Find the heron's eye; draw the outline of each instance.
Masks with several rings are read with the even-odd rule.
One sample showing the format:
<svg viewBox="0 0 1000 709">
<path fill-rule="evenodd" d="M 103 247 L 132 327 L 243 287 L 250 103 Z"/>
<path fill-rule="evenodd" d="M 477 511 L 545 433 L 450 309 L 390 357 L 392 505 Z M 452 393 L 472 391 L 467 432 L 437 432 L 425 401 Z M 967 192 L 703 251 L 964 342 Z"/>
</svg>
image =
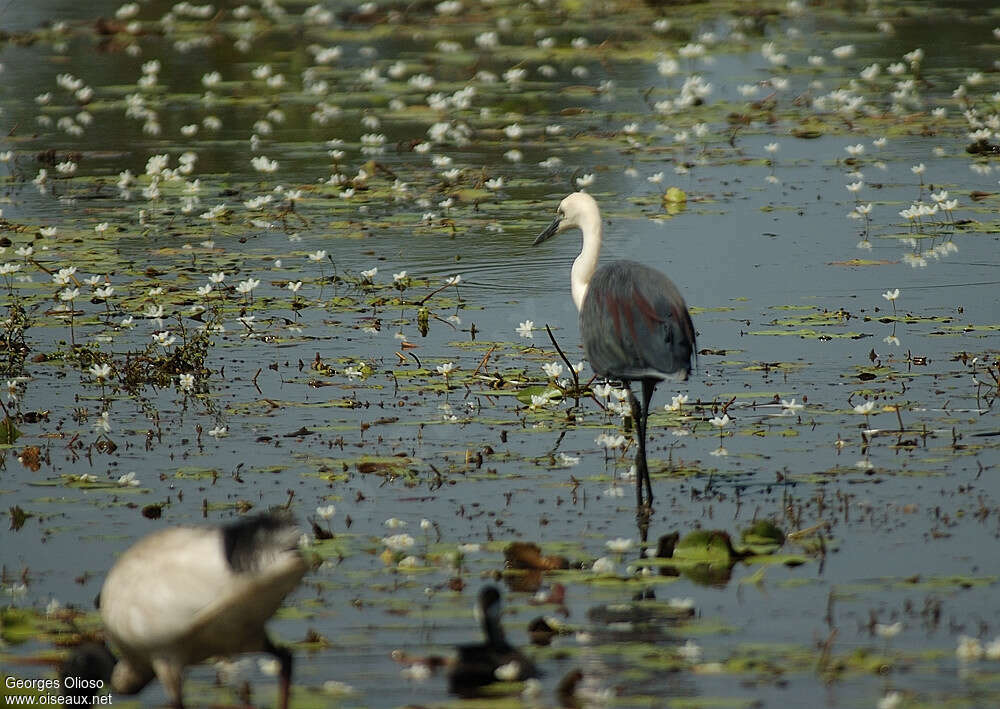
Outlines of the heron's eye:
<svg viewBox="0 0 1000 709">
<path fill-rule="evenodd" d="M 557 216 L 561 219 L 565 218 L 565 215 L 562 209 L 561 209 L 557 211 Z"/>
</svg>

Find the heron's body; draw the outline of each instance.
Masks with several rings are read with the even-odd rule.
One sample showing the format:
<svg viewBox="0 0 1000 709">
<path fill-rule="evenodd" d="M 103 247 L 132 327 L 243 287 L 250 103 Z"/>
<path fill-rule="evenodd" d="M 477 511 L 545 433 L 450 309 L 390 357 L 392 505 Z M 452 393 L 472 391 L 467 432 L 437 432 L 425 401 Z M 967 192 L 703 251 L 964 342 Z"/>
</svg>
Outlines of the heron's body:
<svg viewBox="0 0 1000 709">
<path fill-rule="evenodd" d="M 675 285 L 659 271 L 633 261 L 622 260 L 613 262 L 598 269 L 594 274 L 580 312 L 580 331 L 587 357 L 595 373 L 607 378 L 628 381 L 673 379 L 684 380 L 689 373 L 695 338 L 693 325 L 683 300 Z"/>
<path fill-rule="evenodd" d="M 653 268 L 634 261 L 622 260 L 597 268 L 602 238 L 601 220 L 597 204 L 589 194 L 578 192 L 568 196 L 560 204 L 558 216 L 534 243 L 539 244 L 559 232 L 578 227 L 583 235 L 583 246 L 571 269 L 571 286 L 573 299 L 580 313 L 580 331 L 587 356 L 595 373 L 607 379 L 619 380 L 629 389 L 633 415 L 638 435 L 636 463 L 638 505 L 643 506 L 643 484 L 646 490 L 646 505 L 653 500 L 645 451 L 646 427 L 649 405 L 656 384 L 665 379 L 685 380 L 690 372 L 696 344 L 696 334 L 685 302 L 678 289 L 668 277 Z M 642 402 L 632 393 L 630 384 L 635 381 L 642 382 Z"/>
<path fill-rule="evenodd" d="M 522 681 L 539 675 L 533 663 L 506 640 L 500 621 L 500 594 L 494 586 L 487 586 L 481 590 L 478 600 L 477 615 L 481 615 L 483 632 L 486 637 L 486 642 L 458 646 L 458 656 L 449 675 L 450 691 L 461 696 L 472 696 L 482 687 L 506 678 L 510 681 Z"/>
<path fill-rule="evenodd" d="M 127 694 L 139 693 L 155 676 L 160 679 L 173 705 L 182 707 L 182 683 L 184 668 L 214 656 L 226 656 L 244 652 L 269 652 L 282 662 L 282 706 L 287 706 L 291 667 L 291 653 L 271 644 L 264 626 L 290 592 L 296 588 L 308 567 L 297 548 L 300 530 L 286 513 L 267 513 L 220 527 L 174 527 L 148 535 L 124 552 L 108 574 L 98 600 L 107 638 L 120 656 L 109 679 L 112 691 Z"/>
</svg>

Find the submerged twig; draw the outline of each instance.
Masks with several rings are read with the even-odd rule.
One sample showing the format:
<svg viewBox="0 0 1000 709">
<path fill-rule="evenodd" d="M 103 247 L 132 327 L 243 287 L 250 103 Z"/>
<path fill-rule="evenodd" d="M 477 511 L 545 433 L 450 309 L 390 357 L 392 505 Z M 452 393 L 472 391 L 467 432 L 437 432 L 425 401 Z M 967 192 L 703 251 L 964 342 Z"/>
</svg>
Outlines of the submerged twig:
<svg viewBox="0 0 1000 709">
<path fill-rule="evenodd" d="M 480 370 L 484 368 L 492 354 L 495 350 L 497 346 L 492 346 L 487 352 L 479 364 L 473 372 L 473 376 L 479 373 Z"/>
<path fill-rule="evenodd" d="M 566 365 L 573 378 L 575 388 L 579 390 L 579 380 L 577 372 L 570 362 L 555 338 L 551 330 L 549 325 L 546 324 L 545 328 L 553 345 L 563 361 Z"/>
</svg>

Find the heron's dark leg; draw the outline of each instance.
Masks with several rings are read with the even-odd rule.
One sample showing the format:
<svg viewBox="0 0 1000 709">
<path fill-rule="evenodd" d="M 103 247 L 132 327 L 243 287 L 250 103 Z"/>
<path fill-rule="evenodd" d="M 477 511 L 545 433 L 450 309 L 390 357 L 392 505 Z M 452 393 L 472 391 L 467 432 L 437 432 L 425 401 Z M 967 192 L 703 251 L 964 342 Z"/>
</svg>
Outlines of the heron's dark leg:
<svg viewBox="0 0 1000 709">
<path fill-rule="evenodd" d="M 635 461 L 636 471 L 636 483 L 637 507 L 641 509 L 644 505 L 643 494 L 643 482 L 646 476 L 645 431 L 645 415 L 642 405 L 632 390 L 630 382 L 624 382 L 629 392 L 633 423 L 636 431 L 636 436 L 638 444 Z"/>
<path fill-rule="evenodd" d="M 642 442 L 644 479 L 646 488 L 646 493 L 647 503 L 651 506 L 653 498 L 650 476 L 646 460 L 645 445 L 647 434 L 647 427 L 650 404 L 656 384 L 656 380 L 648 379 L 642 380 L 643 399 L 642 404 L 642 423 L 641 436 Z"/>
<path fill-rule="evenodd" d="M 290 692 L 293 661 L 293 657 L 291 651 L 286 648 L 277 646 L 273 644 L 269 637 L 265 636 L 263 650 L 272 655 L 280 662 L 280 672 L 279 705 L 280 709 L 288 709 L 290 697 Z"/>
</svg>

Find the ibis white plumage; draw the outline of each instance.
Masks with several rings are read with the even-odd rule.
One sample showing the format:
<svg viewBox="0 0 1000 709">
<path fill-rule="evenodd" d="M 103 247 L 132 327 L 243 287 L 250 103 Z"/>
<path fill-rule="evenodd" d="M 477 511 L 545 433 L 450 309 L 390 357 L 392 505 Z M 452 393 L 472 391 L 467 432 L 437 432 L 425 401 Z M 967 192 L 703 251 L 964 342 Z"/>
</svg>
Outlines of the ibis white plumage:
<svg viewBox="0 0 1000 709">
<path fill-rule="evenodd" d="M 264 627 L 288 594 L 297 587 L 308 567 L 297 546 L 301 531 L 286 511 L 273 511 L 216 527 L 182 526 L 151 533 L 124 552 L 107 575 L 98 600 L 106 636 L 118 656 L 109 679 L 112 692 L 135 695 L 155 677 L 160 680 L 173 706 L 183 707 L 182 686 L 184 669 L 210 657 L 260 651 L 274 655 L 281 664 L 281 707 L 287 709 L 293 660 L 290 651 L 273 644 Z M 87 649 L 91 659 L 73 658 L 68 666 L 104 667 L 93 659 L 94 648 Z"/>
</svg>

